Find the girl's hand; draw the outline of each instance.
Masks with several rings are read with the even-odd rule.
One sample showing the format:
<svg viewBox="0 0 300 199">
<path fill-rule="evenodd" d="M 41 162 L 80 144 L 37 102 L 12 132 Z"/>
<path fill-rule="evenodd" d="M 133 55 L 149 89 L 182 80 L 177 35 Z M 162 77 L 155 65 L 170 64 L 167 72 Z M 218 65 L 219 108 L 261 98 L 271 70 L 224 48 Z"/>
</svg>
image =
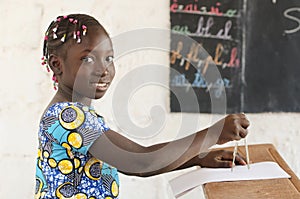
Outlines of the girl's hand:
<svg viewBox="0 0 300 199">
<path fill-rule="evenodd" d="M 230 141 L 235 140 L 239 140 L 242 138 L 246 137 L 248 133 L 247 129 L 250 124 L 249 120 L 246 118 L 245 114 L 230 114 L 223 119 L 214 124 L 210 129 L 214 135 L 215 136 L 219 136 L 217 140 L 217 144 L 223 144 Z"/>
<path fill-rule="evenodd" d="M 232 151 L 222 150 L 218 150 L 214 151 L 211 151 L 203 157 L 199 156 L 195 157 L 196 158 L 195 162 L 197 165 L 197 160 L 198 158 L 198 165 L 202 167 L 219 168 L 228 168 L 232 167 L 233 153 Z M 246 165 L 246 162 L 242 156 L 241 156 L 237 153 L 235 161 L 236 166 L 237 165 Z"/>
</svg>

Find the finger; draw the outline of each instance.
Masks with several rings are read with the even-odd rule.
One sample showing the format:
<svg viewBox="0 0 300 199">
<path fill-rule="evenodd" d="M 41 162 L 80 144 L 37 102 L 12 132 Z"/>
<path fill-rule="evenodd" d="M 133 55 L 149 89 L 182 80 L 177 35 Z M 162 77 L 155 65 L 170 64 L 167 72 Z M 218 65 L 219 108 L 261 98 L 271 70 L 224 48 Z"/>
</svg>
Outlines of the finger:
<svg viewBox="0 0 300 199">
<path fill-rule="evenodd" d="M 247 119 L 246 115 L 244 114 L 246 113 L 238 113 L 237 116 L 241 117 L 239 118 Z"/>
<path fill-rule="evenodd" d="M 221 160 L 222 160 L 225 161 L 223 160 L 232 161 L 233 159 L 233 152 L 231 151 L 222 151 L 222 156 Z M 241 165 L 245 165 L 246 163 L 245 158 L 244 158 L 238 153 L 237 152 L 235 159 L 235 164 Z"/>
<path fill-rule="evenodd" d="M 245 130 L 245 129 L 238 125 L 237 125 L 233 131 L 233 138 L 232 136 L 231 140 L 240 140 L 242 138 L 241 135 L 242 134 L 243 136 L 243 132 L 241 132 Z"/>
<path fill-rule="evenodd" d="M 232 160 L 233 158 L 233 153 L 234 152 L 225 150 L 224 150 L 217 151 L 220 153 L 220 157 L 219 160 Z"/>
<path fill-rule="evenodd" d="M 217 167 L 222 168 L 228 168 L 232 167 L 232 161 L 226 160 L 217 160 Z"/>
<path fill-rule="evenodd" d="M 249 120 L 246 118 L 241 118 L 240 123 L 243 128 L 248 128 L 250 124 Z"/>
<path fill-rule="evenodd" d="M 235 164 L 240 165 L 246 165 L 247 164 L 245 160 L 241 155 L 237 153 L 235 159 Z"/>
<path fill-rule="evenodd" d="M 239 130 L 239 135 L 241 138 L 245 138 L 247 135 L 248 134 L 248 130 L 241 127 Z"/>
</svg>

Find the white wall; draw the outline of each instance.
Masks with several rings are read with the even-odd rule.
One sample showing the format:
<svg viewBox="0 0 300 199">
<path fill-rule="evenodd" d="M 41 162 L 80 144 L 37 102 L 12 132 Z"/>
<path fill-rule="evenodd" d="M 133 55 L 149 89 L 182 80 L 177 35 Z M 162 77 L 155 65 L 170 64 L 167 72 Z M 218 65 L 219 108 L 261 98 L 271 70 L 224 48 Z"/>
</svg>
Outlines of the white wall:
<svg viewBox="0 0 300 199">
<path fill-rule="evenodd" d="M 75 0 L 71 1 L 65 0 L 30 0 L 26 1 L 14 0 L 0 0 L 1 29 L 0 34 L 0 54 L 1 80 L 0 94 L 1 98 L 0 119 L 0 132 L 1 136 L 0 153 L 0 198 L 12 199 L 21 198 L 32 198 L 34 190 L 35 160 L 37 149 L 37 133 L 39 118 L 45 107 L 54 93 L 50 79 L 50 75 L 40 64 L 43 34 L 48 25 L 57 15 L 80 12 L 88 13 L 94 16 L 105 26 L 112 37 L 117 37 L 127 31 L 148 27 L 164 29 L 169 28 L 169 13 L 168 8 L 169 0 L 93 0 L 83 1 Z M 248 116 L 251 122 L 250 133 L 248 140 L 249 144 L 260 143 L 273 143 L 291 168 L 300 176 L 300 162 L 298 157 L 300 149 L 299 141 L 300 137 L 300 113 L 264 113 L 262 114 L 249 114 Z M 208 126 L 211 121 L 210 115 L 180 114 L 170 114 L 168 108 L 168 90 L 159 86 L 142 86 L 140 89 L 129 83 L 136 91 L 131 90 L 133 96 L 129 102 L 130 116 L 136 125 L 143 126 L 151 123 L 150 109 L 154 106 L 160 106 L 164 112 L 165 120 L 162 132 L 147 139 L 136 139 L 141 143 L 146 145 L 173 139 L 178 135 L 178 127 L 180 127 L 182 118 L 191 121 L 197 119 L 201 121 L 198 126 L 191 122 L 186 123 L 194 126 L 187 132 Z M 114 83 L 110 91 L 104 99 L 95 103 L 97 110 L 105 116 L 110 126 L 117 130 L 123 129 L 115 123 L 119 123 L 114 114 L 111 101 L 118 90 L 119 83 L 131 70 L 146 64 L 168 66 L 168 53 L 157 50 L 141 50 L 124 56 L 117 60 L 117 75 Z M 161 176 L 143 179 L 121 175 L 121 191 L 124 198 L 172 198 L 167 191 L 167 178 L 174 177 L 175 173 Z M 162 73 L 159 78 L 167 83 L 169 75 Z M 145 98 L 146 93 L 156 93 L 151 97 Z M 158 114 L 154 109 L 153 114 Z"/>
</svg>

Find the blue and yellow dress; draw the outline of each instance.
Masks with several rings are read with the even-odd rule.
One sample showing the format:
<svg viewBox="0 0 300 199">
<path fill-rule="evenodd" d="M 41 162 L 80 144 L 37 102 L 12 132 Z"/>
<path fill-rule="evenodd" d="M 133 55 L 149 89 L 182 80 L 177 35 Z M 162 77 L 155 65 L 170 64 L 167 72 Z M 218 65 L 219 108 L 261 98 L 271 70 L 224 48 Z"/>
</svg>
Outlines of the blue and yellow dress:
<svg viewBox="0 0 300 199">
<path fill-rule="evenodd" d="M 111 199 L 118 198 L 119 192 L 119 182 L 117 169 L 94 157 L 88 152 L 89 148 L 95 140 L 109 129 L 105 124 L 101 116 L 97 115 L 94 109 L 77 102 L 60 102 L 53 105 L 47 109 L 41 120 L 39 128 L 39 145 L 36 170 L 36 184 L 35 199 L 49 198 L 68 199 L 68 198 L 81 199 Z"/>
</svg>

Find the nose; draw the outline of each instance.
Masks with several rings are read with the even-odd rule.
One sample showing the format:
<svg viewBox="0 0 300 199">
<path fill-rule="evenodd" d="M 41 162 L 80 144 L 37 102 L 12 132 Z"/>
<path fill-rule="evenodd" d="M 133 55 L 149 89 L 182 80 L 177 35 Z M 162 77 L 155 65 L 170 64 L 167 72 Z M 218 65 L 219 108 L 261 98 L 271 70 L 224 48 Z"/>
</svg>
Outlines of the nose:
<svg viewBox="0 0 300 199">
<path fill-rule="evenodd" d="M 99 61 L 96 65 L 96 69 L 95 71 L 97 75 L 97 76 L 101 76 L 108 73 L 108 68 L 107 64 L 103 61 Z"/>
</svg>

